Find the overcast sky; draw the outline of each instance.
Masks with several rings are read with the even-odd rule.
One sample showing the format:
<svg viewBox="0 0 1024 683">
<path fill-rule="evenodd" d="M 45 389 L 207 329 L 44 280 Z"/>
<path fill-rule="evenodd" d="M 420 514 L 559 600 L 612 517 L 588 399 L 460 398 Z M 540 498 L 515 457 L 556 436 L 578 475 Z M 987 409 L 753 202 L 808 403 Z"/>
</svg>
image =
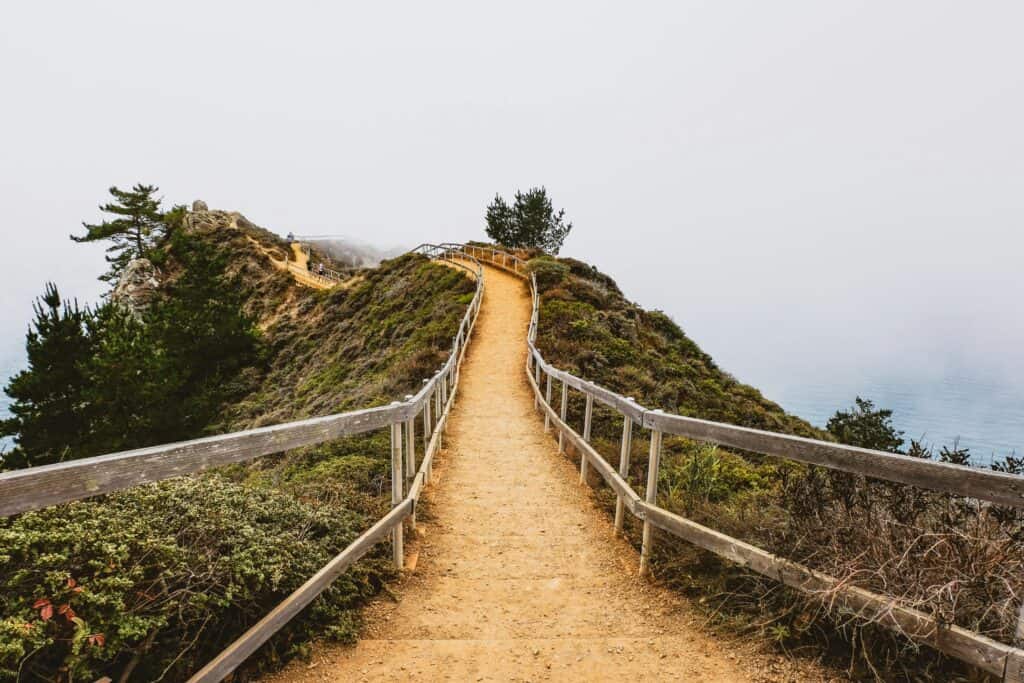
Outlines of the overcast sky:
<svg viewBox="0 0 1024 683">
<path fill-rule="evenodd" d="M 171 203 L 203 198 L 214 208 L 240 210 L 256 223 L 284 232 L 345 234 L 383 246 L 483 237 L 483 208 L 494 194 L 543 183 L 576 225 L 562 253 L 588 260 L 617 278 L 630 299 L 666 310 L 727 369 L 772 393 L 794 378 L 878 371 L 935 373 L 963 365 L 998 377 L 1021 376 L 1024 365 L 1024 321 L 1021 313 L 1024 200 L 1024 4 L 1017 2 L 928 2 L 417 3 L 108 2 L 6 3 L 0 11 L 0 136 L 0 217 L 5 259 L 0 325 L 10 346 L 19 346 L 32 299 L 51 278 L 67 293 L 91 300 L 99 293 L 100 249 L 68 241 L 83 219 L 95 220 L 109 184 L 156 183 Z"/>
</svg>

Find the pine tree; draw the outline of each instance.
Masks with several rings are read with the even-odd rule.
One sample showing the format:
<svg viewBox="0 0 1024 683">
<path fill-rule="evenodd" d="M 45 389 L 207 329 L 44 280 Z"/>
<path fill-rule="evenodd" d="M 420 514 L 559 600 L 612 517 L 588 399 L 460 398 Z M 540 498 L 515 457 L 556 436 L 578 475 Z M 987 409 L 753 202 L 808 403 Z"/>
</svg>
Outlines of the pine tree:
<svg viewBox="0 0 1024 683">
<path fill-rule="evenodd" d="M 86 327 L 91 314 L 88 310 L 62 300 L 56 287 L 49 282 L 42 297 L 34 305 L 35 319 L 26 339 L 28 367 L 13 377 L 5 388 L 7 394 L 14 400 L 10 408 L 12 417 L 0 423 L 0 435 L 16 437 L 16 448 L 3 456 L 2 469 L 8 469 L 47 464 L 78 456 L 70 451 L 67 445 L 78 443 L 89 430 L 88 403 L 84 398 L 89 384 L 83 368 L 93 349 Z"/>
<path fill-rule="evenodd" d="M 183 381 L 183 371 L 170 356 L 153 330 L 124 307 L 114 302 L 107 302 L 96 310 L 87 323 L 87 330 L 93 342 L 93 353 L 83 366 L 88 382 L 87 392 L 92 418 L 88 436 L 75 444 L 84 456 L 112 452 L 186 438 L 178 429 L 179 389 Z"/>
<path fill-rule="evenodd" d="M 486 211 L 487 233 L 494 241 L 500 244 L 512 247 L 521 247 L 516 232 L 512 209 L 500 195 L 496 194 L 493 203 L 488 206 Z"/>
<path fill-rule="evenodd" d="M 951 447 L 943 446 L 938 457 L 941 462 L 959 465 L 971 465 L 971 456 L 969 448 L 961 448 L 959 444 L 959 437 L 956 437 Z"/>
<path fill-rule="evenodd" d="M 253 320 L 245 315 L 239 288 L 227 280 L 228 256 L 223 252 L 212 251 L 178 231 L 171 238 L 170 250 L 182 268 L 181 276 L 165 284 L 165 295 L 146 313 L 145 322 L 154 344 L 162 348 L 171 367 L 180 378 L 176 396 L 170 397 L 178 422 L 177 430 L 190 434 L 206 426 L 218 413 L 224 400 L 239 388 L 239 371 L 257 361 L 259 344 L 258 329 Z"/>
<path fill-rule="evenodd" d="M 557 254 L 572 228 L 572 224 L 566 222 L 564 208 L 556 213 L 544 187 L 530 189 L 525 193 L 516 191 L 514 204 L 511 208 L 500 195 L 496 195 L 494 202 L 488 206 L 486 214 L 488 236 L 500 244 L 513 248 L 537 248 L 552 254 Z"/>
<path fill-rule="evenodd" d="M 892 452 L 899 452 L 903 442 L 903 432 L 896 430 L 892 423 L 892 409 L 876 409 L 873 402 L 858 396 L 855 400 L 855 406 L 847 411 L 837 411 L 829 420 L 825 428 L 840 442 L 847 445 Z"/>
<path fill-rule="evenodd" d="M 107 261 L 112 264 L 110 271 L 100 278 L 105 281 L 115 281 L 125 267 L 131 260 L 145 256 L 149 250 L 165 230 L 164 215 L 160 210 L 160 199 L 153 196 L 158 190 L 157 186 L 137 184 L 127 192 L 114 186 L 108 189 L 116 201 L 99 206 L 102 212 L 115 215 L 115 219 L 97 224 L 82 223 L 88 232 L 82 236 L 71 235 L 71 239 L 77 242 L 89 242 L 109 239 L 112 243 L 107 249 Z"/>
</svg>

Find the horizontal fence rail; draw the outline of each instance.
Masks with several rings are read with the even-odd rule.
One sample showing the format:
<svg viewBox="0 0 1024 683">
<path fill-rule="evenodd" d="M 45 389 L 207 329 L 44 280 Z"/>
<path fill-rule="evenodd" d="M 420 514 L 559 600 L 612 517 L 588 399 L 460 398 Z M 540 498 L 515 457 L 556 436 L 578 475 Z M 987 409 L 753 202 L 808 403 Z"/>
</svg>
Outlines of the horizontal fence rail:
<svg viewBox="0 0 1024 683">
<path fill-rule="evenodd" d="M 473 257 L 450 246 L 423 245 L 415 251 L 431 258 L 445 261 L 467 271 L 476 281 L 476 290 L 455 335 L 449 358 L 433 377 L 424 379 L 420 391 L 388 405 L 165 445 L 155 446 L 0 474 L 0 518 L 188 474 L 343 437 L 391 427 L 392 509 L 230 646 L 189 679 L 191 683 L 211 683 L 223 680 L 376 544 L 391 538 L 396 567 L 403 568 L 403 528 L 407 519 L 415 529 L 416 505 L 432 475 L 434 458 L 443 445 L 443 434 L 457 394 L 460 370 L 480 309 L 484 288 L 483 270 Z M 416 466 L 416 418 L 422 417 L 423 457 Z"/>
<path fill-rule="evenodd" d="M 535 346 L 539 317 L 539 292 L 525 261 L 506 251 L 478 245 L 443 244 L 442 248 L 471 255 L 476 261 L 495 266 L 528 280 L 532 296 L 532 312 L 527 334 L 527 378 L 547 426 L 553 426 L 562 448 L 571 448 L 580 455 L 582 475 L 590 465 L 617 495 L 615 530 L 622 530 L 622 515 L 626 510 L 644 522 L 640 571 L 646 571 L 654 527 L 744 567 L 803 592 L 825 596 L 856 614 L 975 666 L 1008 682 L 1024 683 L 1024 649 L 1004 644 L 972 631 L 938 621 L 928 614 L 899 604 L 896 599 L 843 583 L 836 579 L 709 528 L 657 506 L 656 497 L 658 466 L 663 435 L 670 434 L 874 478 L 949 493 L 993 504 L 1024 508 L 1024 477 L 781 434 L 674 415 L 643 407 L 634 401 L 548 364 Z M 589 444 L 589 428 L 593 401 L 612 408 L 623 417 L 623 444 L 618 471 Z M 629 445 L 634 424 L 651 431 L 651 452 L 646 501 L 627 482 Z M 574 431 L 565 420 L 566 393 L 570 387 L 587 397 L 584 435 Z M 552 397 L 552 383 L 561 384 L 561 411 L 555 407 Z"/>
</svg>

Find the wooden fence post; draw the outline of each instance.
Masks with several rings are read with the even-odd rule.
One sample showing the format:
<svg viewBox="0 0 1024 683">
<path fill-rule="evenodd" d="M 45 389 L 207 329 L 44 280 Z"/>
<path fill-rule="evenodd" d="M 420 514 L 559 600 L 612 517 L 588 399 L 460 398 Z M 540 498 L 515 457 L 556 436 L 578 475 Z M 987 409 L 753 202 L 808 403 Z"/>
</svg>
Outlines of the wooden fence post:
<svg viewBox="0 0 1024 683">
<path fill-rule="evenodd" d="M 391 425 L 392 497 L 392 505 L 395 506 L 401 503 L 403 499 L 402 448 L 402 425 L 399 421 Z M 404 566 L 404 551 L 403 524 L 397 524 L 393 531 L 393 559 L 396 569 L 400 571 Z"/>
<path fill-rule="evenodd" d="M 406 484 L 406 490 L 411 490 L 412 482 L 416 474 L 415 437 L 415 415 L 411 415 L 407 420 L 405 426 L 405 462 L 404 469 Z M 410 520 L 411 531 L 416 532 L 416 506 L 414 505 Z M 412 400 L 413 395 L 407 395 L 405 399 L 407 403 Z"/>
<path fill-rule="evenodd" d="M 423 405 L 423 422 L 424 444 L 424 454 L 426 451 L 432 431 L 431 404 L 433 392 L 429 392 L 425 397 Z M 425 385 L 430 380 L 424 380 Z"/>
<path fill-rule="evenodd" d="M 550 373 L 547 373 L 546 384 L 545 402 L 547 406 L 551 406 L 552 388 L 552 377 Z M 546 410 L 544 411 L 545 417 L 544 428 L 546 433 L 550 431 L 550 415 Z"/>
<path fill-rule="evenodd" d="M 438 433 L 438 448 L 441 448 L 443 444 L 443 436 L 446 426 L 444 419 L 444 412 L 447 407 L 447 377 L 442 377 L 440 384 L 440 405 L 438 413 L 438 423 L 437 427 Z"/>
<path fill-rule="evenodd" d="M 648 504 L 656 505 L 662 438 L 662 432 L 655 429 L 651 433 L 647 483 L 645 494 L 645 499 Z M 649 560 L 652 542 L 653 528 L 650 522 L 645 518 L 643 526 L 642 546 L 640 560 L 640 574 L 646 576 L 649 572 Z"/>
<path fill-rule="evenodd" d="M 535 410 L 540 410 L 539 396 L 539 392 L 541 385 L 541 367 L 539 363 L 535 359 L 534 363 L 535 377 L 535 382 L 537 386 L 538 391 L 535 395 Z"/>
<path fill-rule="evenodd" d="M 628 481 L 629 469 L 629 464 L 631 452 L 632 426 L 632 419 L 629 415 L 625 415 L 623 428 L 620 454 L 619 473 L 624 480 Z M 624 518 L 624 498 L 620 495 L 617 497 L 614 528 L 616 534 L 621 534 L 623 530 Z"/>
<path fill-rule="evenodd" d="M 592 394 L 587 394 L 586 398 L 583 434 L 583 440 L 589 443 L 591 439 L 592 418 L 593 410 L 593 403 L 594 399 Z M 585 451 L 581 451 L 580 479 L 580 483 L 586 483 L 587 473 L 587 459 Z"/>
<path fill-rule="evenodd" d="M 415 416 L 410 416 L 407 420 L 405 426 L 405 441 L 406 459 L 404 467 L 407 486 L 415 476 L 416 471 L 415 458 Z M 408 395 L 404 398 L 406 402 L 411 401 L 413 395 Z"/>
<path fill-rule="evenodd" d="M 562 389 L 560 411 L 560 418 L 563 423 L 565 422 L 567 414 L 568 386 L 567 382 L 563 380 L 562 385 Z M 559 428 L 558 443 L 559 451 L 564 453 L 563 439 L 564 435 L 562 430 Z"/>
</svg>

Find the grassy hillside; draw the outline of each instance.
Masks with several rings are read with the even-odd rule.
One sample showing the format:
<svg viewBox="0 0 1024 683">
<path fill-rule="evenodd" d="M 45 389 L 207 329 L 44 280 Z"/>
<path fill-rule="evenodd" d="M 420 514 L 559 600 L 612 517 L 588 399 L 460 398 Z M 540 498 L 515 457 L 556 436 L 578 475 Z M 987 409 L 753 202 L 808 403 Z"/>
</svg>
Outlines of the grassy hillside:
<svg viewBox="0 0 1024 683">
<path fill-rule="evenodd" d="M 675 437 L 665 439 L 658 489 L 659 505 L 715 529 L 866 588 L 900 598 L 946 623 L 955 623 L 1008 643 L 1012 641 L 1024 585 L 1024 519 L 1020 511 L 995 507 L 981 509 L 972 501 L 748 453 L 739 453 Z M 822 439 L 832 439 L 724 372 L 662 312 L 645 310 L 625 300 L 615 282 L 592 267 L 578 261 L 527 253 L 542 299 L 537 345 L 549 363 L 635 399 L 646 406 L 689 416 Z M 692 596 L 709 610 L 709 619 L 766 638 L 787 649 L 802 648 L 818 656 L 831 655 L 855 677 L 907 680 L 934 677 L 951 680 L 962 672 L 959 664 L 834 608 L 826 596 L 807 596 L 723 561 L 680 540 L 658 532 L 651 566 L 657 578 Z M 609 462 L 617 463 L 622 417 L 595 405 L 594 443 Z M 643 496 L 648 448 L 643 432 L 634 436 L 630 477 Z M 578 427 L 582 424 L 583 398 L 576 395 L 569 403 L 569 420 Z M 615 500 L 607 488 L 598 486 L 597 497 L 610 512 Z M 641 525 L 631 520 L 627 536 L 638 545 Z M 929 452 L 914 448 L 906 457 L 932 457 Z"/>
<path fill-rule="evenodd" d="M 741 383 L 717 366 L 711 357 L 703 351 L 663 312 L 646 310 L 626 300 L 614 281 L 591 266 L 575 260 L 542 258 L 532 262 L 542 296 L 537 346 L 546 358 L 561 368 L 613 390 L 632 396 L 643 405 L 682 415 L 822 439 L 823 433 L 763 397 L 757 389 Z"/>
<path fill-rule="evenodd" d="M 372 434 L 263 458 L 254 462 L 0 520 L 0 680 L 87 680 L 130 673 L 132 680 L 183 681 L 314 573 L 387 509 L 387 436 Z M 413 391 L 443 363 L 474 286 L 465 276 L 416 256 L 400 257 L 359 275 L 344 288 L 323 292 L 298 287 L 287 274 L 272 267 L 264 252 L 287 247 L 277 237 L 242 220 L 232 229 L 229 213 L 204 212 L 203 219 L 180 225 L 154 255 L 163 277 L 159 296 L 172 299 L 193 286 L 194 253 L 217 256 L 211 272 L 222 295 L 234 294 L 242 317 L 255 327 L 256 345 L 245 365 L 218 379 L 216 391 L 206 381 L 189 384 L 205 394 L 173 397 L 187 405 L 220 401 L 206 423 L 174 435 L 181 439 L 389 402 Z M 312 635 L 352 639 L 358 626 L 355 610 L 392 572 L 381 551 L 361 562 L 274 639 L 239 674 L 240 679 L 302 651 Z M 130 432 L 123 436 L 128 447 L 147 445 Z M 171 312 L 183 299 L 156 307 Z"/>
</svg>

